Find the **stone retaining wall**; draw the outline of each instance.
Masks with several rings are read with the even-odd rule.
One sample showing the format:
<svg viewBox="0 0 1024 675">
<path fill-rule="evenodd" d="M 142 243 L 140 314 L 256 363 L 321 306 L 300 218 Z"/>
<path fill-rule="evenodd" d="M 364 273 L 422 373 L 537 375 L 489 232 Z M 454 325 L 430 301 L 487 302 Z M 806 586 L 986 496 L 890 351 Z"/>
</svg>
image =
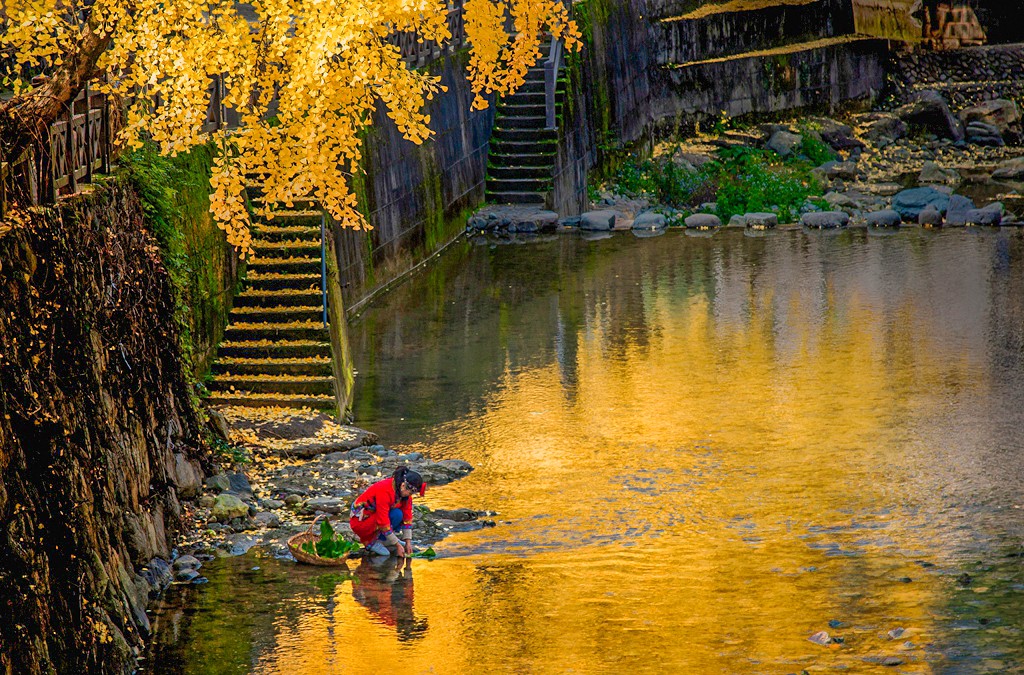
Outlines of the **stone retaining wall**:
<svg viewBox="0 0 1024 675">
<path fill-rule="evenodd" d="M 194 496 L 203 485 L 201 431 L 179 348 L 170 277 L 160 261 L 155 239 L 144 226 L 143 207 L 134 191 L 117 181 L 30 214 L 10 232 L 0 224 L 0 486 L 0 672 L 30 675 L 46 673 L 130 673 L 151 627 L 145 610 L 151 592 L 170 582 L 168 560 L 183 514 L 179 499 Z"/>
<path fill-rule="evenodd" d="M 897 102 L 904 102 L 915 92 L 924 89 L 936 89 L 943 93 L 954 108 L 962 108 L 988 99 L 1001 98 L 1021 100 L 1024 96 L 1024 44 L 1009 44 L 966 48 L 944 51 L 919 51 L 898 56 L 894 63 L 891 83 Z"/>
</svg>

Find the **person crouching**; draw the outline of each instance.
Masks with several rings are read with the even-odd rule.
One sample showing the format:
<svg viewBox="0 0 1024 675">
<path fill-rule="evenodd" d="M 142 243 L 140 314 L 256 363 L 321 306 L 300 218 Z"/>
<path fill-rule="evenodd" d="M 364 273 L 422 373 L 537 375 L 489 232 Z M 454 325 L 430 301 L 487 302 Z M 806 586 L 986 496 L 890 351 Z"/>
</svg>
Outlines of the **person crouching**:
<svg viewBox="0 0 1024 675">
<path fill-rule="evenodd" d="M 413 494 L 418 492 L 422 497 L 426 487 L 420 474 L 401 465 L 390 478 L 372 484 L 353 502 L 350 523 L 352 529 L 370 555 L 397 555 L 404 558 L 412 553 Z"/>
</svg>

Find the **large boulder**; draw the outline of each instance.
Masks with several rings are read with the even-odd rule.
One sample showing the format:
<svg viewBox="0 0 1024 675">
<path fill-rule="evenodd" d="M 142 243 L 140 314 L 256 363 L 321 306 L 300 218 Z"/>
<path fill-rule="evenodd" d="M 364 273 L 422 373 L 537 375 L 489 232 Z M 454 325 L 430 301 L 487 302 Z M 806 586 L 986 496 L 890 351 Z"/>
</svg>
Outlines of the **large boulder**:
<svg viewBox="0 0 1024 675">
<path fill-rule="evenodd" d="M 707 230 L 717 228 L 721 226 L 721 221 L 716 215 L 703 213 L 698 213 L 685 218 L 686 227 L 701 230 Z"/>
<path fill-rule="evenodd" d="M 894 196 L 892 203 L 892 208 L 899 212 L 904 221 L 911 222 L 916 221 L 922 209 L 930 204 L 935 206 L 941 213 L 945 212 L 950 199 L 948 195 L 931 187 L 920 187 L 901 191 Z"/>
<path fill-rule="evenodd" d="M 597 211 L 589 211 L 582 214 L 580 221 L 580 229 L 588 231 L 607 231 L 614 228 L 616 217 L 616 212 L 608 210 L 599 210 Z"/>
<path fill-rule="evenodd" d="M 900 119 L 909 125 L 921 127 L 941 138 L 947 138 L 955 141 L 964 139 L 964 134 L 961 123 L 953 116 L 947 103 L 939 93 L 933 90 L 927 90 L 919 93 L 907 104 L 901 107 L 896 111 Z"/>
<path fill-rule="evenodd" d="M 1020 112 L 1015 102 L 1007 99 L 993 99 L 964 109 L 959 113 L 960 120 L 966 125 L 976 122 L 993 127 L 1001 134 L 1005 134 L 1011 126 L 1019 124 L 1021 120 Z"/>
<path fill-rule="evenodd" d="M 995 126 L 976 121 L 967 125 L 965 134 L 967 143 L 984 146 L 999 147 L 1005 146 L 1005 142 L 1001 131 Z"/>
<path fill-rule="evenodd" d="M 919 183 L 954 183 L 959 182 L 960 178 L 959 174 L 953 169 L 942 169 L 935 161 L 927 160 L 924 164 L 918 178 Z"/>
<path fill-rule="evenodd" d="M 227 522 L 235 518 L 247 516 L 249 512 L 249 507 L 235 495 L 230 493 L 225 492 L 217 496 L 211 511 L 213 518 L 219 522 Z"/>
<path fill-rule="evenodd" d="M 969 210 L 966 214 L 966 220 L 968 225 L 990 226 L 997 226 L 1001 223 L 1003 212 L 1003 206 L 1001 202 L 996 202 L 980 209 L 975 209 Z"/>
<path fill-rule="evenodd" d="M 849 222 L 849 217 L 845 212 L 839 211 L 824 211 L 822 212 L 812 212 L 803 214 L 800 219 L 801 225 L 811 228 L 820 229 L 832 229 L 846 227 Z"/>
<path fill-rule="evenodd" d="M 867 120 L 862 136 L 877 146 L 884 146 L 904 137 L 908 134 L 907 124 L 895 116 L 884 114 L 878 114 Z"/>
<path fill-rule="evenodd" d="M 992 175 L 993 178 L 1007 180 L 1024 180 L 1024 157 L 1017 157 L 1012 159 L 1006 160 L 999 164 Z"/>
<path fill-rule="evenodd" d="M 864 143 L 853 136 L 853 130 L 850 126 L 828 118 L 812 118 L 810 121 L 819 127 L 818 133 L 822 141 L 826 143 L 835 150 L 850 150 L 856 148 L 865 148 Z"/>
<path fill-rule="evenodd" d="M 772 134 L 766 145 L 766 147 L 785 157 L 791 155 L 798 154 L 803 142 L 803 137 L 799 134 L 792 133 L 784 130 L 778 130 Z"/>
<path fill-rule="evenodd" d="M 949 200 L 946 211 L 946 215 L 945 224 L 952 227 L 964 227 L 967 223 L 967 213 L 975 208 L 974 202 L 970 199 L 961 195 L 952 195 Z"/>
</svg>

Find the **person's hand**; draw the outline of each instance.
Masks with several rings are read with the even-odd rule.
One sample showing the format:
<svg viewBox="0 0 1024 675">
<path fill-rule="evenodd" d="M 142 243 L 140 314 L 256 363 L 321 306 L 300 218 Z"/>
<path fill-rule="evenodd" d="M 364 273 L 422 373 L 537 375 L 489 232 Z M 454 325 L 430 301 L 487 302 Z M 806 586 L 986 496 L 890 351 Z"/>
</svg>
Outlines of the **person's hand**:
<svg viewBox="0 0 1024 675">
<path fill-rule="evenodd" d="M 411 540 L 406 540 L 405 545 L 405 555 L 407 556 L 411 556 L 413 552 Z"/>
<path fill-rule="evenodd" d="M 405 548 L 400 542 L 399 544 L 396 548 L 397 557 L 402 558 L 406 557 L 406 553 Z"/>
</svg>

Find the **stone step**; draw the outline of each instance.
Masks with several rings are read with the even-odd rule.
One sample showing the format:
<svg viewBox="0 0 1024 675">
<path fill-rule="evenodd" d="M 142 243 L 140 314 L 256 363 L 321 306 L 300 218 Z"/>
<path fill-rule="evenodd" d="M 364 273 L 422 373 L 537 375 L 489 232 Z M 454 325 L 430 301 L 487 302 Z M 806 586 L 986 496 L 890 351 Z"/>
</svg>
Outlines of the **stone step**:
<svg viewBox="0 0 1024 675">
<path fill-rule="evenodd" d="M 522 92 L 518 91 L 515 93 L 504 97 L 499 104 L 499 108 L 504 108 L 507 106 L 539 106 L 543 108 L 546 106 L 546 94 L 543 90 L 539 92 Z"/>
<path fill-rule="evenodd" d="M 331 395 L 334 391 L 334 378 L 326 376 L 278 375 L 228 375 L 215 377 L 207 386 L 211 392 L 232 391 L 259 394 L 312 394 Z"/>
<path fill-rule="evenodd" d="M 252 242 L 257 258 L 269 259 L 297 257 L 315 258 L 319 260 L 321 253 L 321 249 L 318 236 L 317 241 L 303 241 L 299 240 L 287 241 L 271 241 L 259 240 Z"/>
<path fill-rule="evenodd" d="M 231 342 L 238 342 L 260 340 L 294 340 L 329 341 L 328 331 L 320 321 L 281 323 L 258 322 L 246 323 L 240 322 L 229 324 L 225 331 L 224 339 Z"/>
<path fill-rule="evenodd" d="M 496 129 L 514 129 L 543 130 L 546 126 L 546 117 L 542 115 L 533 117 L 526 117 L 501 115 L 496 121 Z"/>
<path fill-rule="evenodd" d="M 545 83 L 543 75 L 543 69 L 541 69 L 539 79 L 534 73 L 534 77 L 528 76 L 525 82 L 521 85 L 517 91 L 517 93 L 545 93 Z"/>
<path fill-rule="evenodd" d="M 243 291 L 234 298 L 234 307 L 269 307 L 292 306 L 322 306 L 322 291 L 318 288 L 314 291 L 288 291 L 284 290 L 268 291 L 260 291 L 249 289 Z"/>
<path fill-rule="evenodd" d="M 216 392 L 204 400 L 210 405 L 227 405 L 247 407 L 280 407 L 326 409 L 333 409 L 336 404 L 335 396 L 321 395 L 294 395 L 254 394 L 246 392 Z"/>
<path fill-rule="evenodd" d="M 315 241 L 319 245 L 321 234 L 319 222 L 314 227 L 274 224 L 254 224 L 253 231 L 254 243 L 288 241 Z"/>
<path fill-rule="evenodd" d="M 535 192 L 518 193 L 516 192 L 492 192 L 488 191 L 486 194 L 486 202 L 498 204 L 515 204 L 542 205 L 545 203 L 544 196 Z"/>
<path fill-rule="evenodd" d="M 515 193 L 538 192 L 545 192 L 549 190 L 551 186 L 551 177 L 546 178 L 526 178 L 504 179 L 488 178 L 486 182 L 486 188 L 487 192 L 500 193 L 510 192 Z"/>
<path fill-rule="evenodd" d="M 507 101 L 502 103 L 499 108 L 501 115 L 509 117 L 546 117 L 546 106 L 545 102 L 542 98 L 539 102 L 527 102 Z"/>
<path fill-rule="evenodd" d="M 527 129 L 496 127 L 493 131 L 492 138 L 501 141 L 508 141 L 520 143 L 531 143 L 536 144 L 548 141 L 552 143 L 557 143 L 557 131 L 542 128 L 538 129 Z M 540 150 L 540 148 L 535 148 L 534 152 Z"/>
<path fill-rule="evenodd" d="M 272 307 L 234 307 L 230 313 L 230 322 L 256 323 L 260 322 L 281 323 L 290 323 L 298 321 L 307 322 L 323 322 L 323 306 L 285 306 Z"/>
<path fill-rule="evenodd" d="M 322 215 L 320 211 L 304 209 L 275 210 L 272 218 L 257 218 L 258 222 L 273 226 L 299 226 L 320 228 Z"/>
<path fill-rule="evenodd" d="M 218 349 L 218 358 L 224 357 L 231 358 L 284 359 L 310 358 L 315 357 L 331 358 L 331 348 L 330 343 L 324 340 L 250 340 L 232 341 L 228 340 L 221 343 Z"/>
<path fill-rule="evenodd" d="M 280 258 L 262 258 L 258 256 L 249 262 L 247 268 L 249 274 L 255 273 L 260 274 L 314 274 L 318 276 L 321 272 L 321 261 L 318 255 L 316 258 L 306 257 Z"/>
<path fill-rule="evenodd" d="M 488 158 L 491 165 L 495 167 L 507 168 L 520 167 L 544 167 L 549 169 L 554 166 L 556 157 L 553 150 L 549 153 L 537 153 L 533 154 L 525 153 L 506 154 L 490 153 Z"/>
<path fill-rule="evenodd" d="M 503 167 L 493 166 L 488 168 L 488 178 L 499 180 L 528 179 L 534 179 L 550 181 L 552 177 L 552 172 L 553 164 L 548 166 L 530 167 L 515 166 L 509 167 Z"/>
<path fill-rule="evenodd" d="M 279 290 L 283 289 L 320 291 L 322 282 L 319 271 L 315 274 L 287 274 L 251 273 L 247 274 L 247 288 L 252 290 L 261 291 Z"/>
<path fill-rule="evenodd" d="M 282 208 L 286 209 L 317 210 L 317 202 L 313 199 L 294 199 L 291 205 L 283 204 L 275 204 L 274 207 L 278 209 Z M 250 195 L 250 202 L 255 207 L 261 207 L 266 204 L 261 192 L 256 195 Z"/>
<path fill-rule="evenodd" d="M 309 358 L 243 358 L 225 357 L 217 360 L 212 367 L 212 372 L 218 376 L 227 374 L 240 375 L 255 375 L 259 374 L 282 375 L 332 376 L 332 365 L 330 359 L 321 357 Z"/>
</svg>

